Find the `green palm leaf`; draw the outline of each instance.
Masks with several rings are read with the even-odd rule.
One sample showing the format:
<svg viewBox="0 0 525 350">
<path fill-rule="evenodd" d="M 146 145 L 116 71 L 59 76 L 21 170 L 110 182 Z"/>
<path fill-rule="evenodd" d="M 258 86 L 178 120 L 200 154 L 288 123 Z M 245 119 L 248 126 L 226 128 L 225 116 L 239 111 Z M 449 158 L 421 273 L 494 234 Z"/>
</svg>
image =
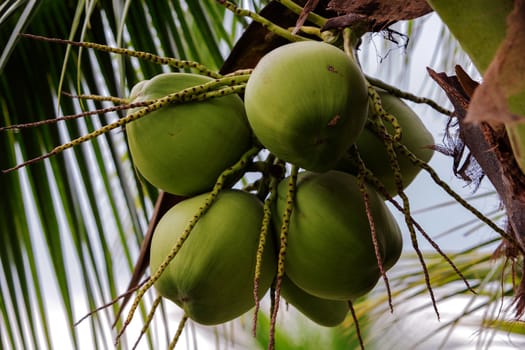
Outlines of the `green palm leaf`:
<svg viewBox="0 0 525 350">
<path fill-rule="evenodd" d="M 117 306 L 88 319 L 75 328 L 73 324 L 88 312 L 108 302 L 125 290 L 157 193 L 143 186 L 135 176 L 128 154 L 123 132 L 117 131 L 63 154 L 17 172 L 0 176 L 2 192 L 2 248 L 1 313 L 7 327 L 2 342 L 8 348 L 57 348 L 50 324 L 54 314 L 60 314 L 66 326 L 63 336 L 75 347 L 81 347 L 86 337 L 78 332 L 91 334 L 97 347 L 105 347 L 113 342 L 115 334 L 110 332 Z M 233 39 L 222 27 L 225 10 L 211 1 L 202 4 L 178 2 L 148 2 L 126 3 L 121 7 L 93 2 L 79 3 L 46 0 L 37 2 L 11 1 L 3 4 L 0 10 L 0 42 L 5 43 L 0 62 L 2 66 L 0 104 L 2 108 L 2 125 L 28 123 L 61 115 L 77 114 L 84 108 L 89 110 L 106 107 L 106 103 L 82 103 L 60 95 L 60 89 L 78 94 L 126 96 L 134 83 L 167 69 L 151 63 L 36 41 L 17 37 L 21 31 L 52 37 L 78 39 L 113 45 L 118 42 L 123 46 L 181 59 L 202 60 L 216 70 L 222 63 L 223 57 L 219 45 L 231 46 Z M 84 119 L 2 134 L 2 169 L 43 153 L 66 141 L 84 134 L 120 116 L 114 114 Z M 213 17 L 206 14 L 213 8 Z"/>
</svg>

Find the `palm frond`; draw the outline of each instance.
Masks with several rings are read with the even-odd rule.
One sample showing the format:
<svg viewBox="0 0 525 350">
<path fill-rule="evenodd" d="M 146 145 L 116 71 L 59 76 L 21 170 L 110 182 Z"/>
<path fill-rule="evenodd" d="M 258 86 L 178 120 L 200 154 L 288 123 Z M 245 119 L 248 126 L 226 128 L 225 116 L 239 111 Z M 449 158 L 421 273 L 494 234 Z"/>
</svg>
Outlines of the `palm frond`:
<svg viewBox="0 0 525 350">
<path fill-rule="evenodd" d="M 2 345 L 8 348 L 34 348 L 81 347 L 89 333 L 96 348 L 104 348 L 113 342 L 115 334 L 110 332 L 117 306 L 101 311 L 75 327 L 75 321 L 124 292 L 157 195 L 156 191 L 144 186 L 135 175 L 128 153 L 124 132 L 117 131 L 68 152 L 17 172 L 0 176 L 2 192 L 2 268 L 0 313 L 6 327 L 2 327 Z M 47 0 L 43 1 L 10 1 L 2 5 L 0 42 L 5 43 L 1 61 L 5 65 L 0 80 L 1 88 L 2 126 L 37 121 L 59 115 L 68 115 L 109 106 L 107 102 L 81 101 L 61 96 L 61 90 L 77 94 L 111 95 L 125 97 L 134 83 L 169 69 L 152 63 L 85 50 L 80 50 L 18 37 L 21 31 L 52 37 L 75 39 L 125 47 L 183 59 L 204 61 L 213 69 L 217 70 L 234 39 L 223 29 L 224 9 L 210 1 L 197 5 L 192 2 L 152 2 L 126 3 L 121 7 L 93 2 L 77 3 Z M 36 128 L 3 133 L 1 167 L 6 169 L 22 160 L 35 156 L 120 117 L 116 113 Z M 56 329 L 50 325 L 58 317 L 61 321 L 64 343 L 57 344 Z M 157 342 L 148 334 L 148 342 L 153 349 Z M 146 309 L 142 308 L 142 318 L 146 318 Z M 161 322 L 157 327 L 161 332 L 164 327 Z M 209 15 L 213 5 L 213 16 Z"/>
</svg>

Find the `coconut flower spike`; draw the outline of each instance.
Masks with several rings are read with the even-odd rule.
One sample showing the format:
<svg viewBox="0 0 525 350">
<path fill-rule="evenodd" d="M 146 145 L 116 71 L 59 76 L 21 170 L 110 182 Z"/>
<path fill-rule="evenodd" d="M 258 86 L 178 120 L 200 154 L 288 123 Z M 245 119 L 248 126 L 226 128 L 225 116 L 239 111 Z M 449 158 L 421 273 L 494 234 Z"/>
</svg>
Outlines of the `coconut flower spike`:
<svg viewBox="0 0 525 350">
<path fill-rule="evenodd" d="M 367 81 L 372 85 L 376 87 L 384 90 L 397 97 L 401 98 L 420 104 L 426 104 L 435 110 L 440 113 L 451 117 L 453 116 L 453 112 L 443 107 L 433 100 L 428 98 L 421 97 L 405 91 L 403 91 L 378 79 L 374 78 L 370 76 L 366 76 Z"/>
<path fill-rule="evenodd" d="M 368 92 L 374 117 L 375 118 L 379 117 L 384 121 L 388 121 L 392 126 L 394 130 L 394 133 L 392 137 L 394 141 L 400 141 L 402 136 L 402 129 L 396 117 L 386 111 L 385 110 L 382 105 L 381 99 L 379 95 L 375 89 L 370 85 L 368 85 Z"/>
<path fill-rule="evenodd" d="M 154 111 L 173 103 L 182 103 L 196 101 L 203 101 L 211 98 L 224 96 L 234 94 L 242 93 L 245 88 L 245 84 L 224 87 L 217 90 L 208 91 L 210 88 L 222 85 L 225 82 L 219 79 L 208 83 L 178 91 L 161 98 L 154 100 L 143 108 L 98 129 L 85 135 L 79 137 L 71 141 L 56 147 L 48 153 L 23 162 L 11 168 L 2 170 L 3 173 L 8 173 L 37 162 L 59 154 L 67 149 L 72 148 L 110 131 L 123 126 L 131 122 L 139 119 Z M 231 78 L 227 78 L 226 82 L 231 81 Z M 240 77 L 235 77 L 232 79 L 237 79 Z"/>
<path fill-rule="evenodd" d="M 432 246 L 436 251 L 452 268 L 460 278 L 465 284 L 468 289 L 475 294 L 477 293 L 472 287 L 468 281 L 463 274 L 454 263 L 441 249 L 437 243 L 432 240 L 432 239 L 419 223 L 411 216 L 411 220 L 414 226 Z M 361 170 L 364 174 L 366 182 L 370 184 L 390 202 L 400 213 L 404 213 L 403 206 L 395 200 L 392 197 L 381 182 L 370 170 L 365 167 L 364 162 Z M 352 159 L 356 159 L 356 162 L 362 162 L 354 152 L 352 152 Z"/>
<path fill-rule="evenodd" d="M 159 306 L 162 301 L 162 296 L 157 296 L 159 297 L 156 297 L 147 316 L 146 322 L 144 324 L 137 339 L 134 344 L 131 350 L 135 350 L 138 346 L 139 343 L 143 336 L 148 330 L 158 306 Z"/>
<path fill-rule="evenodd" d="M 168 346 L 168 350 L 171 350 L 175 348 L 182 333 L 189 317 L 185 314 L 179 323 L 176 333 Z"/>
<path fill-rule="evenodd" d="M 272 177 L 270 183 L 270 194 L 264 203 L 264 212 L 259 239 L 259 242 L 257 250 L 256 259 L 253 294 L 254 295 L 255 305 L 252 331 L 254 336 L 256 335 L 257 323 L 257 317 L 260 306 L 259 293 L 259 285 L 263 259 L 263 255 L 267 239 L 267 236 L 270 230 L 271 220 L 271 215 L 272 213 L 271 208 L 276 197 L 277 184 L 278 180 L 274 177 Z"/>
<path fill-rule="evenodd" d="M 240 160 L 222 173 L 218 178 L 212 190 L 208 195 L 202 205 L 185 227 L 184 231 L 158 268 L 147 281 L 142 288 L 139 289 L 122 328 L 116 337 L 115 344 L 118 345 L 120 339 L 127 327 L 132 321 L 134 314 L 146 292 L 151 288 L 160 277 L 169 264 L 175 257 L 181 248 L 200 218 L 205 214 L 214 202 L 226 183 L 227 179 L 236 174 L 240 171 L 245 168 L 250 159 L 260 151 L 260 146 L 254 146 L 243 155 Z"/>
<path fill-rule="evenodd" d="M 159 56 L 148 52 L 138 51 L 123 48 L 113 47 L 91 42 L 78 42 L 64 39 L 52 38 L 30 34 L 20 34 L 22 37 L 49 42 L 74 46 L 97 50 L 98 51 L 117 54 L 131 57 L 135 57 L 139 59 L 162 65 L 167 65 L 174 68 L 181 69 L 193 69 L 204 75 L 219 79 L 222 75 L 211 70 L 200 63 L 194 61 L 182 60 L 174 58 Z"/>
<path fill-rule="evenodd" d="M 270 327 L 270 331 L 268 349 L 273 350 L 275 346 L 275 330 L 278 312 L 279 308 L 281 287 L 282 281 L 285 274 L 285 262 L 287 243 L 288 243 L 287 239 L 290 221 L 294 206 L 295 197 L 298 172 L 299 168 L 293 164 L 288 182 L 286 200 L 286 205 L 282 217 L 282 224 L 280 230 L 280 240 L 278 256 L 278 267 L 275 285 L 274 309 L 272 311 Z"/>
<path fill-rule="evenodd" d="M 437 304 L 433 290 L 430 281 L 429 272 L 422 253 L 420 249 L 415 229 L 411 216 L 410 207 L 410 203 L 408 198 L 404 191 L 403 181 L 396 152 L 393 145 L 394 139 L 389 133 L 383 123 L 383 121 L 378 113 L 372 113 L 372 118 L 373 122 L 383 137 L 384 146 L 387 152 L 391 167 L 394 173 L 394 178 L 398 193 L 402 200 L 403 205 L 402 208 L 406 224 L 409 230 L 412 245 L 417 255 L 424 274 L 426 285 L 438 320 L 441 318 L 437 308 Z M 375 112 L 380 109 L 380 100 L 375 91 L 370 86 L 369 91 L 369 95 L 371 99 L 372 109 Z"/>
<path fill-rule="evenodd" d="M 503 229 L 470 204 L 450 187 L 447 183 L 443 181 L 432 167 L 419 159 L 403 145 L 399 143 L 394 143 L 394 145 L 402 154 L 407 156 L 413 164 L 415 164 L 419 166 L 431 176 L 432 180 L 456 201 L 475 216 L 481 221 L 486 224 L 503 238 L 514 244 L 514 246 L 521 250 L 520 246 L 516 242 L 515 238 L 510 235 Z"/>
<path fill-rule="evenodd" d="M 369 200 L 366 183 L 366 168 L 362 160 L 359 155 L 357 147 L 353 148 L 354 154 L 358 161 L 358 167 L 359 169 L 357 178 L 359 187 L 363 200 L 367 216 L 369 222 L 373 245 L 378 267 L 385 284 L 387 292 L 388 297 L 388 301 L 391 312 L 393 312 L 392 295 L 389 281 L 384 267 L 383 260 L 381 256 L 375 224 L 374 219 L 371 212 Z"/>
<path fill-rule="evenodd" d="M 92 115 L 97 115 L 117 111 L 127 110 L 140 107 L 145 107 L 156 102 L 158 100 L 146 100 L 138 102 L 133 102 L 128 99 L 119 98 L 111 96 L 87 95 L 72 95 L 68 93 L 62 93 L 72 98 L 83 99 L 90 99 L 100 101 L 108 101 L 121 105 L 95 110 L 82 112 L 77 114 L 58 117 L 53 118 L 30 123 L 18 124 L 0 127 L 0 131 L 13 130 L 34 127 L 49 124 L 53 124 L 59 121 L 75 119 Z M 232 73 L 216 79 L 212 82 L 196 86 L 191 91 L 187 89 L 188 97 L 193 94 L 195 100 L 209 96 L 208 98 L 217 97 L 234 93 L 242 93 L 244 84 L 248 80 L 251 70 L 247 69 Z M 204 94 L 207 92 L 220 90 L 219 94 L 214 92 L 214 96 Z M 181 103 L 185 102 L 181 96 L 180 101 L 177 99 L 171 103 Z"/>
</svg>

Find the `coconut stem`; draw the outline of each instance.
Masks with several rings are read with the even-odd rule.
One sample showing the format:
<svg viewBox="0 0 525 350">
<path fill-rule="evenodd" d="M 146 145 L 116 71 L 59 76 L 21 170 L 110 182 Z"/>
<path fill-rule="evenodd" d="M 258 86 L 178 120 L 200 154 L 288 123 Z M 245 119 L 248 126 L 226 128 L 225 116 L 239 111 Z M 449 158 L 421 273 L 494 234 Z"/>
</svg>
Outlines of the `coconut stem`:
<svg viewBox="0 0 525 350">
<path fill-rule="evenodd" d="M 382 106 L 381 98 L 377 92 L 373 87 L 369 85 L 369 96 L 371 99 L 372 109 L 374 116 L 379 117 L 385 121 L 390 122 L 394 130 L 394 133 L 392 139 L 395 141 L 400 141 L 402 136 L 402 129 L 396 117 L 386 111 Z"/>
<path fill-rule="evenodd" d="M 388 137 L 383 137 L 383 140 L 386 150 L 394 175 L 394 180 L 398 191 L 398 195 L 401 197 L 403 205 L 402 207 L 405 220 L 405 222 L 409 230 L 412 245 L 417 255 L 421 265 L 425 279 L 426 286 L 430 296 L 434 310 L 439 321 L 440 317 L 435 297 L 430 281 L 429 273 L 422 253 L 420 249 L 414 225 L 411 219 L 410 202 L 404 191 L 403 181 L 396 152 L 393 143 L 397 141 L 394 136 L 390 135 L 384 124 L 381 115 L 381 101 L 377 93 L 373 87 L 369 86 L 369 95 L 372 105 L 372 114 L 371 118 L 382 135 L 389 135 Z"/>
<path fill-rule="evenodd" d="M 359 321 L 354 308 L 353 305 L 352 301 L 348 300 L 348 304 L 354 324 L 360 347 L 361 350 L 365 350 L 365 347 L 362 335 L 359 324 Z"/>
<path fill-rule="evenodd" d="M 78 326 L 81 323 L 89 317 L 94 315 L 96 313 L 109 307 L 114 305 L 115 304 L 121 299 L 125 298 L 137 290 L 141 287 L 146 283 L 148 279 L 145 279 L 145 280 L 139 283 L 134 287 L 130 289 L 124 293 L 118 296 L 108 303 L 105 304 L 91 311 L 85 315 L 73 324 L 74 327 Z"/>
<path fill-rule="evenodd" d="M 438 103 L 431 99 L 417 96 L 408 92 L 401 90 L 378 79 L 368 76 L 366 76 L 367 81 L 374 86 L 382 89 L 397 97 L 405 99 L 420 104 L 426 104 L 442 114 L 452 117 L 454 115 L 452 111 L 446 109 L 439 105 Z"/>
<path fill-rule="evenodd" d="M 388 278 L 385 271 L 383 261 L 380 252 L 380 247 L 378 242 L 377 233 L 374 220 L 369 206 L 370 206 L 366 183 L 366 168 L 364 163 L 360 156 L 356 144 L 352 148 L 353 154 L 358 164 L 358 181 L 361 194 L 363 198 L 365 209 L 369 223 L 373 245 L 376 258 L 377 264 L 386 287 L 388 298 L 388 302 L 391 312 L 393 312 L 392 295 L 390 286 Z"/>
<path fill-rule="evenodd" d="M 219 3 L 238 16 L 249 17 L 260 24 L 271 32 L 280 36 L 292 42 L 310 40 L 310 39 L 297 35 L 293 34 L 286 29 L 275 24 L 269 20 L 256 13 L 246 9 L 238 7 L 237 5 L 230 1 L 224 0 L 217 0 Z"/>
<path fill-rule="evenodd" d="M 86 111 L 78 114 L 62 116 L 38 121 L 29 123 L 16 124 L 0 127 L 0 131 L 24 129 L 29 128 L 36 127 L 44 125 L 53 124 L 57 123 L 59 121 L 64 121 L 71 120 L 93 115 L 103 114 L 111 112 L 124 110 L 132 108 L 144 107 L 151 103 L 151 101 L 145 101 L 141 102 L 115 106 L 91 111 Z"/>
<path fill-rule="evenodd" d="M 392 136 L 388 133 L 386 129 L 381 130 L 381 128 L 375 123 L 369 123 L 366 125 L 382 139 L 387 139 L 399 153 L 406 157 L 415 165 L 426 171 L 430 175 L 434 182 L 456 201 L 480 220 L 487 225 L 502 237 L 512 243 L 516 244 L 515 239 L 504 230 L 499 227 L 482 213 L 471 205 L 450 187 L 447 183 L 443 181 L 431 166 L 424 161 L 420 159 L 403 144 L 401 142 L 393 140 Z M 387 198 L 391 197 L 384 191 L 380 191 Z"/>
<path fill-rule="evenodd" d="M 302 33 L 307 34 L 311 36 L 315 36 L 322 40 L 323 40 L 323 36 L 321 32 L 320 28 L 311 26 L 302 26 L 298 28 L 298 31 Z M 294 27 L 290 27 L 289 30 L 293 30 L 296 28 Z"/>
<path fill-rule="evenodd" d="M 347 27 L 343 29 L 343 49 L 350 59 L 357 63 L 358 63 L 357 57 L 355 51 L 360 42 L 360 37 L 355 34 L 349 27 Z"/>
<path fill-rule="evenodd" d="M 445 182 L 443 181 L 431 166 L 427 163 L 420 159 L 403 144 L 397 140 L 393 139 L 386 129 L 382 130 L 378 125 L 371 124 L 372 129 L 383 139 L 389 140 L 393 147 L 401 154 L 406 157 L 415 165 L 426 171 L 430 175 L 434 182 L 462 206 L 474 215 L 481 221 L 486 224 L 505 239 L 512 243 L 517 244 L 514 238 L 505 231 L 499 227 L 492 221 L 465 200 L 457 193 Z"/>
<path fill-rule="evenodd" d="M 177 92 L 182 95 L 187 93 L 188 97 L 181 97 L 176 99 L 171 103 L 186 102 L 196 100 L 200 101 L 208 98 L 217 97 L 210 94 L 204 94 L 212 90 L 219 91 L 221 86 L 225 86 L 236 87 L 235 91 L 223 88 L 216 96 L 220 96 L 232 93 L 244 91 L 241 87 L 245 84 L 252 70 L 248 69 L 242 70 L 226 75 L 222 78 L 215 79 L 214 81 L 194 87 L 191 91 L 189 89 Z M 122 105 L 95 110 L 81 113 L 48 119 L 30 123 L 18 124 L 1 127 L 0 131 L 15 129 L 20 129 L 41 126 L 41 125 L 52 124 L 61 121 L 75 119 L 91 115 L 100 114 L 140 107 L 144 107 L 155 103 L 158 99 L 130 103 L 128 99 L 117 98 L 110 96 L 86 95 L 75 96 L 68 94 L 66 95 L 76 98 L 96 99 L 102 101 L 110 101 L 116 103 L 127 103 Z"/>
<path fill-rule="evenodd" d="M 188 319 L 188 316 L 185 314 L 179 323 L 176 333 L 173 338 L 168 347 L 168 350 L 173 350 L 177 344 L 180 337 Z"/>
<path fill-rule="evenodd" d="M 143 287 L 139 289 L 123 326 L 118 334 L 115 342 L 118 344 L 120 338 L 127 327 L 131 322 L 134 314 L 145 293 L 149 290 L 160 277 L 169 264 L 175 257 L 181 248 L 200 218 L 205 214 L 214 202 L 222 189 L 227 179 L 232 176 L 243 170 L 251 159 L 262 149 L 258 146 L 254 146 L 242 155 L 239 161 L 221 173 L 216 182 L 212 190 L 208 195 L 202 205 L 186 226 L 183 232 L 164 260 Z"/>
<path fill-rule="evenodd" d="M 123 48 L 111 47 L 109 46 L 91 42 L 79 42 L 55 38 L 51 38 L 30 34 L 20 34 L 21 36 L 33 39 L 62 44 L 93 49 L 104 52 L 134 57 L 157 64 L 166 65 L 179 69 L 187 68 L 196 70 L 201 74 L 215 78 L 220 78 L 221 75 L 209 69 L 205 66 L 198 62 L 159 56 L 148 52 L 138 51 Z"/>
<path fill-rule="evenodd" d="M 87 95 L 82 94 L 80 95 L 74 95 L 70 93 L 66 92 L 63 91 L 62 94 L 67 97 L 75 99 L 90 100 L 111 102 L 115 104 L 126 104 L 130 102 L 130 100 L 126 98 L 121 98 L 112 96 L 92 95 L 91 94 Z"/>
<path fill-rule="evenodd" d="M 426 171 L 431 177 L 433 181 L 462 206 L 473 214 L 481 221 L 486 224 L 503 238 L 509 241 L 517 247 L 519 246 L 514 237 L 510 235 L 504 230 L 497 226 L 498 225 L 488 218 L 482 213 L 470 204 L 451 188 L 447 183 L 442 180 L 432 167 L 425 162 L 418 158 L 404 145 L 398 142 L 397 141 L 394 145 L 398 151 L 409 159 L 414 164 Z M 521 251 L 525 254 L 521 247 Z"/>
<path fill-rule="evenodd" d="M 7 173 L 48 158 L 58 154 L 70 148 L 74 147 L 119 127 L 121 127 L 128 123 L 139 119 L 152 112 L 172 103 L 182 103 L 194 101 L 202 101 L 210 98 L 219 97 L 231 94 L 242 93 L 245 89 L 245 84 L 224 87 L 217 90 L 208 91 L 212 87 L 216 87 L 222 85 L 223 81 L 219 79 L 211 82 L 179 91 L 158 99 L 152 100 L 151 104 L 112 123 L 104 126 L 92 132 L 77 138 L 69 142 L 56 147 L 48 153 L 21 163 L 9 169 L 2 170 L 3 173 Z"/>
<path fill-rule="evenodd" d="M 270 326 L 270 331 L 268 349 L 273 350 L 275 346 L 275 329 L 280 300 L 280 294 L 282 281 L 285 273 L 285 261 L 287 246 L 287 240 L 290 221 L 294 206 L 297 178 L 299 168 L 293 164 L 288 181 L 288 186 L 286 198 L 286 205 L 282 217 L 282 222 L 280 230 L 280 243 L 278 255 L 278 267 L 275 286 L 275 298 L 274 308 L 272 312 Z"/>
<path fill-rule="evenodd" d="M 132 348 L 132 350 L 136 349 L 140 341 L 143 336 L 147 331 L 153 319 L 155 312 L 157 308 L 160 304 L 162 300 L 162 296 L 158 296 L 154 301 L 150 310 L 148 313 L 147 318 L 135 343 Z"/>
<path fill-rule="evenodd" d="M 390 165 L 394 174 L 394 179 L 399 195 L 404 191 L 403 180 L 393 142 L 399 141 L 401 139 L 402 131 L 401 127 L 393 115 L 392 118 L 396 121 L 394 126 L 394 136 L 391 135 L 383 123 L 383 119 L 392 119 L 384 116 L 389 114 L 383 109 L 380 97 L 375 89 L 370 84 L 368 87 L 368 93 L 370 105 L 369 112 L 370 110 L 369 119 L 370 122 L 380 134 L 384 144 L 390 163 Z"/>
<path fill-rule="evenodd" d="M 361 163 L 360 171 L 364 171 L 363 172 L 366 178 L 367 183 L 369 183 L 376 188 L 376 190 L 380 192 L 399 212 L 404 213 L 404 208 L 397 201 L 393 199 L 379 179 L 368 169 L 366 167 L 361 159 L 356 158 L 360 155 L 352 154 L 353 159 L 357 159 L 357 164 Z M 467 288 L 471 291 L 476 294 L 476 292 L 470 285 L 468 281 L 450 258 L 450 257 L 443 252 L 437 243 L 432 240 L 432 239 L 419 223 L 411 216 L 411 220 L 414 226 L 423 236 L 431 245 L 436 251 L 453 269 L 456 273 L 462 280 L 465 284 Z"/>
<path fill-rule="evenodd" d="M 262 173 L 262 177 L 259 182 L 257 188 L 257 197 L 262 201 L 264 201 L 268 195 L 270 189 L 270 185 L 271 181 L 274 177 L 271 172 L 272 169 L 275 165 L 275 161 L 276 157 L 271 152 L 267 157 L 265 161 L 261 164 L 258 170 Z"/>
<path fill-rule="evenodd" d="M 300 15 L 303 13 L 304 9 L 299 5 L 290 0 L 277 0 L 275 1 L 279 3 L 286 7 L 293 12 L 298 15 Z M 308 15 L 307 20 L 316 25 L 319 27 L 323 27 L 326 23 L 327 19 L 313 12 L 309 12 Z"/>
<path fill-rule="evenodd" d="M 254 287 L 253 292 L 255 303 L 253 326 L 252 331 L 254 336 L 256 335 L 257 323 L 257 317 L 260 306 L 259 295 L 259 285 L 261 273 L 263 256 L 269 230 L 270 230 L 272 210 L 271 209 L 276 196 L 276 191 L 278 179 L 272 176 L 269 186 L 270 190 L 270 196 L 265 200 L 263 209 L 264 213 L 261 228 L 256 256 L 256 261 L 254 279 Z"/>
</svg>

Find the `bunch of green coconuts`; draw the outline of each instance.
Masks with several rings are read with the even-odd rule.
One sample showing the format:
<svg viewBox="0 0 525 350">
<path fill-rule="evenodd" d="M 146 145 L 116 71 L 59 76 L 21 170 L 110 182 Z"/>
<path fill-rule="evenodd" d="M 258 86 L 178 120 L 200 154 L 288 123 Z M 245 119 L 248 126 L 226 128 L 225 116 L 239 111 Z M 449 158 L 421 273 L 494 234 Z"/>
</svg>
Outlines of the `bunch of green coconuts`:
<svg viewBox="0 0 525 350">
<path fill-rule="evenodd" d="M 382 140 L 364 126 L 371 113 L 367 83 L 358 65 L 342 50 L 329 44 L 313 41 L 286 44 L 264 56 L 252 72 L 246 84 L 244 99 L 235 94 L 194 102 L 169 105 L 127 125 L 127 136 L 133 161 L 137 169 L 146 180 L 161 190 L 188 198 L 172 207 L 160 220 L 153 235 L 150 264 L 151 272 L 166 268 L 154 286 L 160 294 L 180 306 L 188 317 L 201 324 L 216 325 L 233 319 L 253 308 L 256 298 L 262 298 L 274 283 L 278 268 L 279 236 L 286 207 L 291 205 L 293 209 L 288 220 L 287 243 L 283 276 L 280 291 L 285 300 L 321 326 L 335 326 L 343 321 L 349 309 L 348 302 L 366 294 L 374 287 L 381 275 L 376 252 L 380 254 L 384 270 L 391 268 L 401 255 L 402 243 L 400 229 L 385 203 L 385 198 L 372 186 L 366 185 L 368 213 L 372 215 L 377 243 L 375 247 L 362 189 L 356 176 L 358 167 L 346 157 L 354 144 L 366 166 L 381 182 L 392 197 L 398 192 L 393 171 Z M 204 205 L 220 174 L 239 160 L 255 143 L 260 144 L 278 159 L 300 169 L 295 186 L 293 203 L 288 203 L 289 180 L 284 172 L 274 190 L 266 198 L 272 197 L 270 226 L 263 252 L 258 252 L 260 234 L 265 211 L 262 200 L 253 192 L 230 187 L 221 190 L 207 211 L 200 217 L 177 254 L 166 266 L 162 266 L 187 226 Z M 429 161 L 433 152 L 426 146 L 433 143 L 432 137 L 412 110 L 399 99 L 383 91 L 378 91 L 383 108 L 396 118 L 403 131 L 402 143 L 422 161 Z M 214 79 L 197 74 L 165 73 L 137 84 L 131 92 L 131 99 L 136 102 L 160 98 L 174 92 L 204 84 Z M 410 184 L 420 170 L 404 156 L 399 154 L 398 159 L 404 185 Z M 254 278 L 258 257 L 261 262 L 255 290 Z"/>
</svg>

